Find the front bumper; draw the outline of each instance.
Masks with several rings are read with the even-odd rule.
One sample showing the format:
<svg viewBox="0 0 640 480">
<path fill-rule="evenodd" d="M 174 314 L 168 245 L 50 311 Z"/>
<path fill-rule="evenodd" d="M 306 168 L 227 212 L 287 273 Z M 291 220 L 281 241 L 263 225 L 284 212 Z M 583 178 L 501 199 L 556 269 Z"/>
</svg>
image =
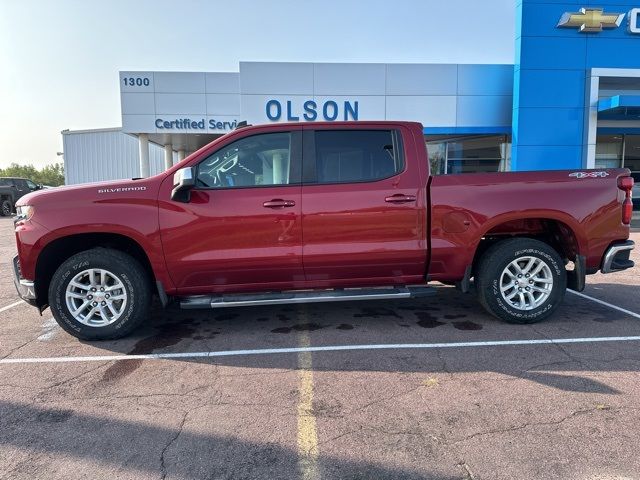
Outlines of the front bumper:
<svg viewBox="0 0 640 480">
<path fill-rule="evenodd" d="M 623 242 L 614 244 L 609 247 L 605 253 L 602 264 L 602 273 L 610 273 L 625 270 L 634 266 L 634 262 L 629 258 L 631 250 L 635 248 L 635 242 L 628 240 Z"/>
<path fill-rule="evenodd" d="M 13 259 L 13 264 L 14 284 L 18 293 L 19 297 L 29 304 L 37 307 L 37 304 L 34 283 L 33 281 L 27 280 L 22 278 L 20 273 L 19 260 L 17 254 Z"/>
</svg>

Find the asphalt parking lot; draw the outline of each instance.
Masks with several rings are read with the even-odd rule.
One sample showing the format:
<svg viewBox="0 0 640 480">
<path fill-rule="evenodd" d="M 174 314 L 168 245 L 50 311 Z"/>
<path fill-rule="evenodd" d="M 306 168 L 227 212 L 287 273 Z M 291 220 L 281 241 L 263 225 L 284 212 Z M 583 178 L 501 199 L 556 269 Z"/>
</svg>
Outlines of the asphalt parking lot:
<svg viewBox="0 0 640 480">
<path fill-rule="evenodd" d="M 11 220 L 0 219 L 0 389 L 0 478 L 183 479 L 423 479 L 617 479 L 640 478 L 640 381 L 640 270 L 591 277 L 585 294 L 629 311 L 624 312 L 571 293 L 553 318 L 533 326 L 506 325 L 484 313 L 471 295 L 463 295 L 448 287 L 440 287 L 437 296 L 420 300 L 363 302 L 198 311 L 156 308 L 147 325 L 125 340 L 84 344 L 60 330 L 47 310 L 43 316 L 16 298 L 10 272 L 10 261 L 15 250 Z M 313 351 L 323 346 L 345 346 L 346 350 Z M 384 348 L 349 349 L 369 345 L 388 345 Z"/>
</svg>

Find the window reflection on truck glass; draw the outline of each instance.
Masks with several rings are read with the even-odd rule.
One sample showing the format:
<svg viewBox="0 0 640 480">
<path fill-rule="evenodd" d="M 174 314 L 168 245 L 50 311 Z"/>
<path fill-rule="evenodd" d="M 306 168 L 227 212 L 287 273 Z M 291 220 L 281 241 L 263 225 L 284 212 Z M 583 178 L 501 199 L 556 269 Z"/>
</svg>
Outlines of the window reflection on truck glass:
<svg viewBox="0 0 640 480">
<path fill-rule="evenodd" d="M 244 138 L 233 143 L 212 154 L 199 164 L 196 180 L 196 187 L 213 188 L 226 188 L 269 185 L 284 185 L 289 183 L 290 169 L 290 132 L 255 135 Z"/>
</svg>

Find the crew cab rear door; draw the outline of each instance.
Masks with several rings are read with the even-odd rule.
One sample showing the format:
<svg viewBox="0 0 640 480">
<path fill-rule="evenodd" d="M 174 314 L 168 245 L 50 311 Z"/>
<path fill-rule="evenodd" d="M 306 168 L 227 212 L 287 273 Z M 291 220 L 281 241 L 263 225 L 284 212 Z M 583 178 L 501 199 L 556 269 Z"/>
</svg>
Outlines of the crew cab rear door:
<svg viewBox="0 0 640 480">
<path fill-rule="evenodd" d="M 302 263 L 301 194 L 301 126 L 284 129 L 259 130 L 224 145 L 199 159 L 195 165 L 196 185 L 190 192 L 190 199 L 187 203 L 170 200 L 172 179 L 168 177 L 163 183 L 159 195 L 160 227 L 165 258 L 170 276 L 181 294 L 293 288 L 297 282 L 304 282 Z"/>
<path fill-rule="evenodd" d="M 303 138 L 303 187 L 302 191 L 303 257 L 306 279 L 315 283 L 326 281 L 329 286 L 343 285 L 402 284 L 420 282 L 425 273 L 427 247 L 425 242 L 426 228 L 426 197 L 416 157 L 413 137 L 405 127 L 390 128 L 389 124 L 370 125 L 355 127 L 305 126 Z"/>
</svg>

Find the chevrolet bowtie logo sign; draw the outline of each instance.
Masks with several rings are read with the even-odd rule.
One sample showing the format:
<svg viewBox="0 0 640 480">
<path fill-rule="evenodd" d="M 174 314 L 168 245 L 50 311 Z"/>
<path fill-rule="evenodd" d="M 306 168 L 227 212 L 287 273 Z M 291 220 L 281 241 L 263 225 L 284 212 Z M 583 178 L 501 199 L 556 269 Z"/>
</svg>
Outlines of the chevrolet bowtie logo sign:
<svg viewBox="0 0 640 480">
<path fill-rule="evenodd" d="M 606 28 L 616 28 L 620 25 L 625 15 L 624 13 L 604 13 L 603 9 L 593 8 L 581 8 L 579 12 L 567 12 L 563 14 L 558 23 L 557 27 L 579 28 L 579 31 L 587 33 L 592 32 L 599 32 Z"/>
</svg>

